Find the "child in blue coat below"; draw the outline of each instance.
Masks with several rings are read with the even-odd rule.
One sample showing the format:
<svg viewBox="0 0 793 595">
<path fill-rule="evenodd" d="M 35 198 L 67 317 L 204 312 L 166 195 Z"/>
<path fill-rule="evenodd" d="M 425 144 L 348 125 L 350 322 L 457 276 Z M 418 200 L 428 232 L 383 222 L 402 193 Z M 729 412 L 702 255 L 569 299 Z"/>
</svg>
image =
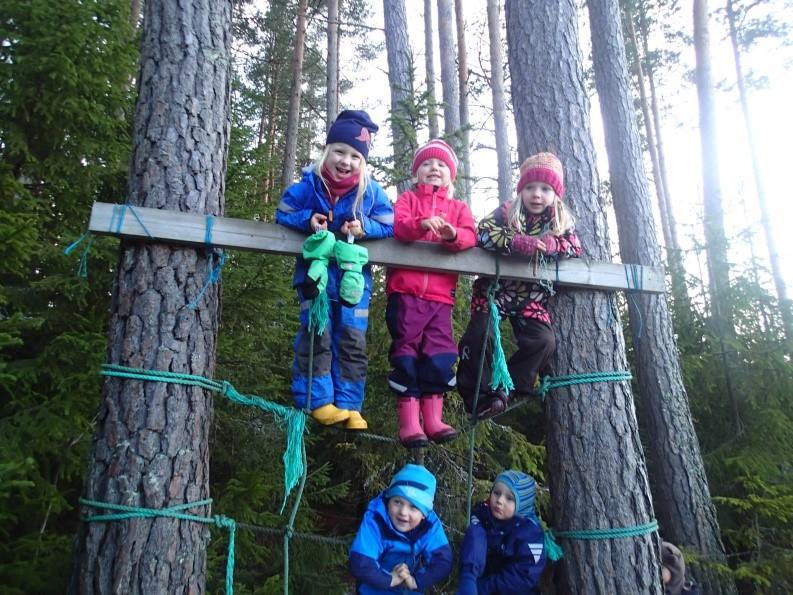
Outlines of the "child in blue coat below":
<svg viewBox="0 0 793 595">
<path fill-rule="evenodd" d="M 388 488 L 370 501 L 350 551 L 350 571 L 355 578 L 358 595 L 369 595 L 399 593 L 425 593 L 431 587 L 447 579 L 452 567 L 452 552 L 441 521 L 432 509 L 437 479 L 421 465 L 407 464 L 393 478 Z"/>
<path fill-rule="evenodd" d="M 302 180 L 286 189 L 276 211 L 276 222 L 306 234 L 327 230 L 339 235 L 339 246 L 351 237 L 357 240 L 371 240 L 393 236 L 393 208 L 383 189 L 369 177 L 366 166 L 372 136 L 379 128 L 364 111 L 343 110 L 328 132 L 323 154 L 313 166 L 304 170 Z M 364 430 L 368 425 L 361 415 L 367 370 L 366 335 L 372 281 L 370 264 L 356 263 L 363 277 L 363 294 L 355 305 L 346 304 L 339 291 L 345 271 L 329 254 L 317 254 L 327 265 L 327 294 L 330 306 L 327 325 L 322 335 L 314 339 L 310 409 L 315 419 L 326 426 L 344 422 L 347 430 Z M 311 342 L 308 327 L 310 301 L 316 294 L 316 282 L 307 275 L 310 261 L 298 256 L 294 278 L 300 304 L 300 328 L 296 337 L 291 387 L 296 407 L 303 408 L 308 404 L 308 383 Z M 334 238 L 326 233 L 330 242 L 322 245 L 333 248 Z"/>
<path fill-rule="evenodd" d="M 457 595 L 531 595 L 540 593 L 539 584 L 546 560 L 544 544 L 544 532 L 535 511 L 536 483 L 530 475 L 514 470 L 507 470 L 497 476 L 488 499 L 474 508 L 461 548 L 459 585 Z"/>
</svg>

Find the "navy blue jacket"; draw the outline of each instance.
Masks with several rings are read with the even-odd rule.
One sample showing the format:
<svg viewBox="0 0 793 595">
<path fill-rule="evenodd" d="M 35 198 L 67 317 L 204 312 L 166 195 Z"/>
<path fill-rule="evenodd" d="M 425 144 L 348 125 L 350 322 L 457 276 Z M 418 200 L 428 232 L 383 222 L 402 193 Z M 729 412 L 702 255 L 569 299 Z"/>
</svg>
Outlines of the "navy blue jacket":
<svg viewBox="0 0 793 595">
<path fill-rule="evenodd" d="M 517 516 L 505 521 L 494 520 L 486 503 L 481 503 L 472 510 L 471 522 L 463 539 L 460 563 L 460 592 L 474 592 L 470 587 L 466 589 L 464 585 L 473 586 L 475 580 L 477 595 L 526 595 L 539 594 L 539 582 L 546 560 L 544 544 L 544 531 L 535 519 Z"/>
<path fill-rule="evenodd" d="M 452 551 L 440 520 L 433 510 L 412 532 L 404 533 L 396 529 L 388 516 L 386 500 L 382 493 L 370 501 L 350 551 L 349 560 L 350 571 L 357 581 L 357 592 L 361 595 L 370 595 L 404 593 L 423 593 L 432 586 L 447 578 L 452 569 Z M 392 568 L 401 563 L 406 563 L 418 587 L 418 591 L 410 591 L 401 585 L 390 587 Z"/>
</svg>

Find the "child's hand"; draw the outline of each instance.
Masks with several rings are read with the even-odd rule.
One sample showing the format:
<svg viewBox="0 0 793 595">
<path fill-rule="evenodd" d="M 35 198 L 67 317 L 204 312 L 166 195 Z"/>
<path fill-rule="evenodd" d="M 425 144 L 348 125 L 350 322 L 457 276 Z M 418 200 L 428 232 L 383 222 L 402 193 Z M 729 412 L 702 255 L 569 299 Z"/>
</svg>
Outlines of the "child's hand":
<svg viewBox="0 0 793 595">
<path fill-rule="evenodd" d="M 437 215 L 432 217 L 425 219 L 421 221 L 421 225 L 422 229 L 426 230 L 430 230 L 437 235 L 440 235 L 440 230 L 446 223 L 443 217 Z"/>
<path fill-rule="evenodd" d="M 321 213 L 314 213 L 310 220 L 310 226 L 313 232 L 316 232 L 322 230 L 327 230 L 327 216 Z"/>
<path fill-rule="evenodd" d="M 404 581 L 404 572 L 407 572 L 407 575 L 410 576 L 410 574 L 406 564 L 404 563 L 400 563 L 393 568 L 391 572 L 391 581 L 390 586 L 393 587 L 402 584 Z"/>
<path fill-rule="evenodd" d="M 351 220 L 343 223 L 340 229 L 341 233 L 347 235 L 351 235 L 357 239 L 361 238 L 364 234 L 363 228 L 360 221 L 356 220 Z"/>
<path fill-rule="evenodd" d="M 391 574 L 395 571 L 400 579 L 400 583 L 404 583 L 407 588 L 413 591 L 417 590 L 417 585 L 415 579 L 410 572 L 409 568 L 406 563 L 401 563 L 395 567 Z"/>
<path fill-rule="evenodd" d="M 404 572 L 400 572 L 400 578 L 402 578 L 403 583 L 409 590 L 413 591 L 417 591 L 417 584 L 414 578 L 406 566 L 403 571 Z"/>
<path fill-rule="evenodd" d="M 449 223 L 444 222 L 437 233 L 443 240 L 447 241 L 451 241 L 455 240 L 457 236 L 457 232 L 456 228 Z"/>
<path fill-rule="evenodd" d="M 545 246 L 543 252 L 548 255 L 555 255 L 559 253 L 560 247 L 558 239 L 552 235 L 546 235 L 542 237 L 541 243 Z"/>
</svg>

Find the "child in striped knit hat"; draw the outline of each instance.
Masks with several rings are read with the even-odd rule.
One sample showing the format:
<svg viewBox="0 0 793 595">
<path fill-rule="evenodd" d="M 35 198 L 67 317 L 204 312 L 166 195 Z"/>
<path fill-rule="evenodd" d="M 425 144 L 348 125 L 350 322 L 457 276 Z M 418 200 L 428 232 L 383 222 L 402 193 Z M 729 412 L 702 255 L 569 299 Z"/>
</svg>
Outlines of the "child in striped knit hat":
<svg viewBox="0 0 793 595">
<path fill-rule="evenodd" d="M 388 378 L 389 386 L 397 397 L 400 442 L 408 448 L 426 446 L 429 439 L 439 444 L 457 436 L 455 429 L 442 421 L 444 394 L 456 385 L 454 366 L 457 359 L 457 347 L 453 336 L 451 318 L 458 276 L 454 273 L 441 273 L 391 267 L 387 272 L 386 290 L 388 297 L 386 320 L 392 340 L 389 356 L 392 370 Z M 475 244 L 474 221 L 466 202 L 452 199 L 458 159 L 451 146 L 437 138 L 416 150 L 411 170 L 414 188 L 398 196 L 394 209 L 394 237 L 403 242 L 425 241 L 437 243 L 450 253 L 472 248 Z"/>
<path fill-rule="evenodd" d="M 513 255 L 540 264 L 546 260 L 579 256 L 583 250 L 573 228 L 573 220 L 562 201 L 564 193 L 564 180 L 561 162 L 554 154 L 544 152 L 529 157 L 521 164 L 515 199 L 500 206 L 480 221 L 477 231 L 478 246 L 503 255 Z M 530 281 L 500 279 L 496 288 L 494 299 L 500 316 L 509 318 L 516 339 L 517 349 L 507 363 L 517 396 L 532 394 L 539 374 L 547 364 L 555 349 L 555 340 L 547 305 L 552 289 L 549 285 Z M 459 345 L 460 361 L 457 373 L 458 389 L 470 414 L 476 399 L 477 416 L 485 418 L 504 412 L 510 396 L 504 391 L 491 388 L 492 371 L 493 329 L 489 333 L 480 385 L 476 386 L 484 340 L 490 325 L 488 292 L 492 279 L 481 276 L 473 285 L 470 320 Z"/>
<path fill-rule="evenodd" d="M 538 594 L 540 580 L 546 561 L 543 530 L 535 510 L 536 482 L 530 475 L 514 470 L 505 470 L 497 476 L 487 500 L 474 507 L 461 547 L 459 584 L 457 595 L 486 595 L 500 593 Z"/>
</svg>

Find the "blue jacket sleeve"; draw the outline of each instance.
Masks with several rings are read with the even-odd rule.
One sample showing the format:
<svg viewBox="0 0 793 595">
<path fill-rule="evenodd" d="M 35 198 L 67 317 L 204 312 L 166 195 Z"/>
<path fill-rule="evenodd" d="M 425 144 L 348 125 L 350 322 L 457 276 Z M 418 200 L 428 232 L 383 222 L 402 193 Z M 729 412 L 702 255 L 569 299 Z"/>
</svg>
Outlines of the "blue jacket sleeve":
<svg viewBox="0 0 793 595">
<path fill-rule="evenodd" d="M 276 219 L 277 223 L 301 232 L 311 233 L 310 220 L 317 207 L 314 203 L 314 190 L 305 179 L 291 185 L 286 189 L 276 210 Z"/>
<path fill-rule="evenodd" d="M 452 552 L 446 535 L 441 522 L 438 520 L 433 524 L 429 534 L 425 553 L 429 559 L 425 571 L 414 577 L 419 591 L 424 592 L 432 586 L 441 582 L 447 578 L 451 572 L 452 566 Z"/>
<path fill-rule="evenodd" d="M 394 212 L 392 205 L 385 193 L 378 183 L 372 180 L 369 184 L 367 192 L 371 192 L 373 204 L 368 213 L 362 215 L 362 224 L 365 235 L 364 239 L 376 239 L 385 238 L 393 236 Z"/>
<path fill-rule="evenodd" d="M 526 531 L 520 531 L 512 545 L 513 552 L 512 559 L 497 572 L 482 578 L 478 581 L 478 587 L 479 595 L 499 594 L 504 595 L 519 595 L 538 592 L 541 575 L 544 568 L 546 556 L 544 549 L 544 532 L 540 526 L 531 523 L 525 526 Z"/>
<path fill-rule="evenodd" d="M 390 569 L 385 569 L 377 562 L 382 552 L 382 538 L 378 527 L 375 522 L 371 513 L 367 512 L 364 517 L 351 547 L 349 558 L 349 567 L 351 573 L 359 583 L 366 584 L 379 589 L 385 590 L 389 588 L 391 583 Z"/>
</svg>

